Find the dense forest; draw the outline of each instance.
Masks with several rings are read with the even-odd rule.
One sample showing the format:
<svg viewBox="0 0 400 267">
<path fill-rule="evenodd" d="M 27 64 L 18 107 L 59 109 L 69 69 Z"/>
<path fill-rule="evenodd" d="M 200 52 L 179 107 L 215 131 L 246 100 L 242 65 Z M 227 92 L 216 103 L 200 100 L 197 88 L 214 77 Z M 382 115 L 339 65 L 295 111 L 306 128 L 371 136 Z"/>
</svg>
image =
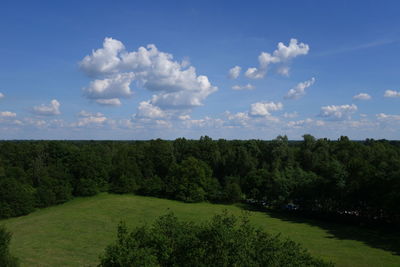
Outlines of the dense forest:
<svg viewBox="0 0 400 267">
<path fill-rule="evenodd" d="M 400 223 L 400 142 L 381 140 L 350 141 L 347 137 L 342 137 L 338 140 L 317 139 L 310 135 L 304 135 L 303 141 L 289 141 L 284 135 L 270 141 L 254 140 L 213 140 L 206 136 L 197 140 L 177 139 L 173 141 L 160 140 L 138 141 L 0 141 L 0 218 L 4 218 L 28 214 L 35 209 L 65 202 L 76 196 L 90 196 L 105 191 L 116 193 L 132 193 L 173 199 L 189 202 L 209 201 L 230 203 L 244 201 L 269 208 L 278 209 L 284 208 L 306 213 L 323 214 L 327 216 L 346 216 L 369 221 L 380 221 L 388 223 Z"/>
</svg>

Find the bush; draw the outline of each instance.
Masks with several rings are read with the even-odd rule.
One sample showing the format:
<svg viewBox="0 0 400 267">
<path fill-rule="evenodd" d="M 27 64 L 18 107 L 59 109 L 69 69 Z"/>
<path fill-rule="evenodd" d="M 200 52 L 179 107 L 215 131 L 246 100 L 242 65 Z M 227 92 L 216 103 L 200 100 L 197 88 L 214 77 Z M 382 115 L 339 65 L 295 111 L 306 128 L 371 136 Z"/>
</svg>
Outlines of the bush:
<svg viewBox="0 0 400 267">
<path fill-rule="evenodd" d="M 129 233 L 125 225 L 121 223 L 118 228 L 117 242 L 107 247 L 104 254 L 100 257 L 101 261 L 100 266 L 108 267 L 129 266 L 322 266 L 333 266 L 333 264 L 314 258 L 298 244 L 288 240 L 284 240 L 277 236 L 272 236 L 251 226 L 247 217 L 243 217 L 240 221 L 235 217 L 226 213 L 214 216 L 212 220 L 202 224 L 180 221 L 172 214 L 163 215 L 150 227 L 140 227 Z"/>
<path fill-rule="evenodd" d="M 4 218 L 25 215 L 33 211 L 35 202 L 34 197 L 34 190 L 30 185 L 23 184 L 12 178 L 0 178 L 0 218 Z"/>
<path fill-rule="evenodd" d="M 19 266 L 17 258 L 13 257 L 9 252 L 9 246 L 11 239 L 11 233 L 10 233 L 2 226 L 0 226 L 0 266 L 5 267 L 14 267 Z"/>
</svg>

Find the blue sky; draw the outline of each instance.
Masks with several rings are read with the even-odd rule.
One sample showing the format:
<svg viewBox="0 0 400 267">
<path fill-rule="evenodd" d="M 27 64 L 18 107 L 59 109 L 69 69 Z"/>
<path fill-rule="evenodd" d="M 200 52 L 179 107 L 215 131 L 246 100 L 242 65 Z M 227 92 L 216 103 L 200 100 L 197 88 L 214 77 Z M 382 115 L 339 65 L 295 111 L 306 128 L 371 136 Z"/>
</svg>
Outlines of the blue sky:
<svg viewBox="0 0 400 267">
<path fill-rule="evenodd" d="M 0 11 L 0 139 L 105 139 L 198 138 L 204 134 L 215 138 L 246 139 L 250 138 L 269 139 L 285 134 L 291 139 L 299 139 L 306 133 L 333 139 L 345 134 L 353 139 L 377 138 L 400 139 L 400 19 L 398 15 L 400 4 L 396 1 L 291 1 L 283 3 L 259 1 L 3 1 Z"/>
</svg>

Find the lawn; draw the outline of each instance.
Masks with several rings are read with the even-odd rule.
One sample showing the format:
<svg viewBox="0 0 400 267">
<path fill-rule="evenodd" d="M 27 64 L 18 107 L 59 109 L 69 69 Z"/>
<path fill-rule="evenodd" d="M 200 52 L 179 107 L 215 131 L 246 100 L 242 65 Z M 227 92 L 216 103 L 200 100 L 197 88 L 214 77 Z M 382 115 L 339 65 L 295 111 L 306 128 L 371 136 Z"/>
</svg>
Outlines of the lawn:
<svg viewBox="0 0 400 267">
<path fill-rule="evenodd" d="M 4 224 L 13 234 L 11 250 L 14 255 L 20 258 L 22 266 L 96 266 L 99 255 L 107 245 L 115 239 L 116 233 L 116 227 L 119 221 L 123 220 L 131 227 L 151 222 L 160 215 L 172 211 L 181 219 L 199 221 L 209 218 L 214 214 L 226 209 L 235 214 L 240 215 L 244 209 L 234 205 L 220 205 L 205 203 L 188 204 L 180 202 L 155 198 L 130 195 L 121 195 L 101 194 L 95 197 L 85 198 L 77 198 L 65 204 L 39 210 L 29 215 L 0 221 L 0 224 Z M 399 235 L 384 233 L 356 227 L 332 224 L 263 212 L 250 212 L 250 217 L 253 224 L 260 227 L 273 234 L 280 233 L 284 236 L 300 243 L 314 255 L 324 259 L 333 261 L 337 266 L 400 266 L 399 245 Z"/>
</svg>

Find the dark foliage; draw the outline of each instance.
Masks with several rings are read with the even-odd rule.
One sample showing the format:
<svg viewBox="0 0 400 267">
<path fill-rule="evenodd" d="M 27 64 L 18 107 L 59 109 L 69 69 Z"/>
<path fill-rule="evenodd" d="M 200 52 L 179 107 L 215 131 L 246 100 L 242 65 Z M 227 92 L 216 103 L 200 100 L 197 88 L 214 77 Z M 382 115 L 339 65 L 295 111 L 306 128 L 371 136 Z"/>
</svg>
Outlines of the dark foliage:
<svg viewBox="0 0 400 267">
<path fill-rule="evenodd" d="M 118 235 L 116 243 L 108 246 L 101 258 L 101 267 L 133 266 L 231 266 L 333 266 L 333 264 L 314 258 L 298 244 L 286 239 L 282 239 L 278 236 L 272 236 L 250 225 L 248 219 L 244 216 L 240 222 L 233 216 L 224 213 L 214 216 L 212 220 L 203 224 L 179 221 L 173 214 L 162 216 L 150 227 L 138 227 L 130 233 L 122 222 L 118 228 Z"/>
<path fill-rule="evenodd" d="M 156 140 L 146 141 L 6 141 L 0 142 L 0 218 L 24 215 L 29 213 L 36 207 L 44 207 L 65 202 L 75 196 L 89 196 L 106 191 L 117 193 L 133 193 L 175 199 L 188 202 L 206 201 L 223 202 L 238 202 L 244 200 L 257 205 L 275 209 L 285 208 L 310 213 L 322 214 L 326 217 L 350 217 L 372 222 L 400 224 L 400 147 L 400 142 L 381 140 L 350 141 L 347 137 L 342 137 L 338 140 L 316 139 L 310 135 L 305 135 L 303 141 L 288 141 L 285 136 L 280 136 L 271 141 L 251 140 L 245 141 L 220 139 L 215 141 L 206 136 L 197 140 L 177 139 L 173 141 Z"/>
<path fill-rule="evenodd" d="M 10 254 L 9 249 L 9 247 L 11 239 L 11 233 L 10 233 L 2 226 L 0 226 L 0 266 L 5 267 L 15 267 L 19 266 L 18 260 Z"/>
</svg>

